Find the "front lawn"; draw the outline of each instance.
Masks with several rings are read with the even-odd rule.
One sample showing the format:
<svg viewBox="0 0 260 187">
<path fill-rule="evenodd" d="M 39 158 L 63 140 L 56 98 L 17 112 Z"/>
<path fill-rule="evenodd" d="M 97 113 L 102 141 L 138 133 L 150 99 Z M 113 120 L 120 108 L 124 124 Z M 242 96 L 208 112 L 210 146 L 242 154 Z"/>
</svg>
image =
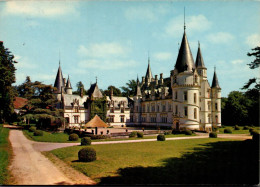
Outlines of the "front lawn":
<svg viewBox="0 0 260 187">
<path fill-rule="evenodd" d="M 3 124 L 0 124 L 0 184 L 6 184 L 8 179 L 9 175 L 7 168 L 10 161 L 11 151 L 11 146 L 8 141 L 9 131 L 9 129 L 7 128 L 3 128 Z"/>
<path fill-rule="evenodd" d="M 249 130 L 243 130 L 243 127 L 241 126 L 239 126 L 240 130 L 235 130 L 234 127 L 230 126 L 226 126 L 225 128 L 219 128 L 219 132 L 220 134 L 224 134 L 224 129 L 226 128 L 230 128 L 232 130 L 232 134 L 246 134 L 250 135 L 250 134 Z M 254 127 L 253 129 L 258 131 L 259 132 L 260 132 L 260 128 L 258 127 Z"/>
<path fill-rule="evenodd" d="M 78 161 L 78 151 L 84 146 L 76 146 L 59 149 L 51 151 L 56 156 L 101 184 L 184 184 L 255 184 L 258 179 L 258 152 L 259 148 L 256 146 L 252 148 L 251 141 L 235 141 L 228 139 L 212 139 L 201 139 L 183 140 L 159 142 L 147 142 L 123 144 L 91 145 L 97 152 L 97 160 L 93 162 L 85 163 Z"/>
<path fill-rule="evenodd" d="M 35 136 L 34 137 L 33 132 L 29 132 L 28 130 L 23 130 L 24 135 L 29 139 L 32 140 L 42 142 L 50 142 L 65 143 L 80 142 L 81 140 L 79 137 L 78 141 L 69 141 L 69 135 L 65 133 L 61 132 L 62 133 L 52 133 L 44 131 L 43 132 L 43 136 Z M 93 142 L 108 141 L 114 141 L 127 140 L 131 140 L 150 139 L 156 139 L 157 136 L 155 135 L 153 136 L 145 136 L 142 138 L 126 138 L 114 139 L 110 138 L 104 139 L 100 139 L 92 140 Z M 168 138 L 177 137 L 181 137 L 190 136 L 188 135 L 180 134 L 176 135 L 171 134 L 164 137 Z M 195 134 L 191 135 L 194 136 L 195 136 Z"/>
</svg>

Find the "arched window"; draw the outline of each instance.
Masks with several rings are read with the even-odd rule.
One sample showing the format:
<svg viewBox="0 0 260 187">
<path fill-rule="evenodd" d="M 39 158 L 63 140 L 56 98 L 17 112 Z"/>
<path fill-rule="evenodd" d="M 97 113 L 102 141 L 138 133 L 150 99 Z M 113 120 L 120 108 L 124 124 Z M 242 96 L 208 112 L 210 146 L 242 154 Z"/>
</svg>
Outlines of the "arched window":
<svg viewBox="0 0 260 187">
<path fill-rule="evenodd" d="M 197 119 L 197 110 L 198 109 L 194 108 L 194 119 Z"/>
</svg>

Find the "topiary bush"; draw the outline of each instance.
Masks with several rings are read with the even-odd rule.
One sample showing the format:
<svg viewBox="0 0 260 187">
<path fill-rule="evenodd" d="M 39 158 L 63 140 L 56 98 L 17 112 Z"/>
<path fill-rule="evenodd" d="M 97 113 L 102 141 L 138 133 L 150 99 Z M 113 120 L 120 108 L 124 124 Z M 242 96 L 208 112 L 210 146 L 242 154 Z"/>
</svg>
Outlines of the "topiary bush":
<svg viewBox="0 0 260 187">
<path fill-rule="evenodd" d="M 137 132 L 137 137 L 139 138 L 143 138 L 143 133 L 141 132 Z"/>
<path fill-rule="evenodd" d="M 248 126 L 244 126 L 243 129 L 244 130 L 248 130 L 250 128 Z"/>
<path fill-rule="evenodd" d="M 29 132 L 35 132 L 36 131 L 36 127 L 30 127 L 29 130 Z"/>
<path fill-rule="evenodd" d="M 94 149 L 90 147 L 88 147 L 81 149 L 78 153 L 78 157 L 79 161 L 86 162 L 90 162 L 96 160 L 96 153 L 95 149 Z"/>
<path fill-rule="evenodd" d="M 184 131 L 185 135 L 192 135 L 192 131 L 190 130 L 186 130 Z"/>
<path fill-rule="evenodd" d="M 237 125 L 235 125 L 234 128 L 234 130 L 240 130 L 239 126 Z"/>
<path fill-rule="evenodd" d="M 70 134 L 69 137 L 69 141 L 76 141 L 80 138 L 79 137 L 77 134 L 73 133 L 74 134 Z"/>
<path fill-rule="evenodd" d="M 43 136 L 43 132 L 40 130 L 35 130 L 34 132 L 34 136 Z"/>
<path fill-rule="evenodd" d="M 210 134 L 209 132 L 209 137 L 212 138 L 217 138 L 217 133 L 215 132 L 211 132 Z"/>
<path fill-rule="evenodd" d="M 232 133 L 232 130 L 229 128 L 225 128 L 224 131 L 224 133 Z"/>
<path fill-rule="evenodd" d="M 81 145 L 91 145 L 91 138 L 89 137 L 85 137 L 81 138 Z"/>
<path fill-rule="evenodd" d="M 157 137 L 157 141 L 165 141 L 165 136 L 161 134 L 160 133 Z"/>
<path fill-rule="evenodd" d="M 134 137 L 138 136 L 137 135 L 137 133 L 138 132 L 134 131 L 129 134 L 129 138 Z"/>
</svg>

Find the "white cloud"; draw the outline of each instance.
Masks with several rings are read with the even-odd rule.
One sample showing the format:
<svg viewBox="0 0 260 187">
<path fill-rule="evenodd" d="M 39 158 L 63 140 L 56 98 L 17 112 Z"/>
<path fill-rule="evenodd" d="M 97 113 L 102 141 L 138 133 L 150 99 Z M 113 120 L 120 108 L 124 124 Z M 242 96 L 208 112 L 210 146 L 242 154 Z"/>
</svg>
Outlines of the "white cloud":
<svg viewBox="0 0 260 187">
<path fill-rule="evenodd" d="M 234 39 L 234 36 L 229 33 L 225 32 L 220 32 L 216 33 L 213 33 L 206 36 L 207 40 L 212 43 L 217 44 L 223 44 L 228 43 Z"/>
<path fill-rule="evenodd" d="M 211 26 L 212 24 L 205 16 L 200 14 L 201 15 L 189 16 L 186 19 L 186 26 L 189 33 L 195 32 L 199 32 L 208 30 Z M 180 37 L 178 36 L 183 33 L 183 27 L 184 23 L 183 16 L 178 16 L 178 17 L 171 19 L 168 23 L 165 28 L 165 32 L 166 36 Z"/>
<path fill-rule="evenodd" d="M 244 63 L 244 60 L 238 59 L 236 60 L 231 61 L 231 63 L 235 65 L 242 64 Z"/>
<path fill-rule="evenodd" d="M 159 61 L 163 61 L 172 59 L 173 56 L 172 55 L 170 52 L 157 52 L 159 53 L 155 53 L 153 56 L 153 58 L 154 58 Z"/>
<path fill-rule="evenodd" d="M 111 60 L 103 59 L 99 60 L 93 59 L 89 59 L 81 61 L 78 64 L 79 67 L 82 68 L 98 69 L 107 70 L 115 70 L 123 68 L 129 68 L 133 67 L 137 65 L 137 62 L 133 60 Z"/>
<path fill-rule="evenodd" d="M 76 7 L 77 2 L 75 1 L 70 2 L 66 1 L 35 1 L 29 0 L 27 1 L 7 1 L 6 4 L 4 11 L 6 12 L 4 13 L 9 15 L 12 14 L 23 16 L 44 17 L 49 17 L 62 16 L 68 14 L 77 14 Z"/>
<path fill-rule="evenodd" d="M 247 44 L 251 47 L 253 48 L 257 46 L 260 46 L 260 34 L 254 33 L 256 34 L 249 35 L 246 39 L 246 44 Z"/>
<path fill-rule="evenodd" d="M 22 57 L 18 55 L 15 55 L 14 60 L 18 62 L 18 63 L 15 64 L 15 67 L 18 69 L 23 69 L 21 70 L 28 69 L 33 69 L 37 68 L 37 65 L 29 62 L 29 59 L 26 57 Z"/>
<path fill-rule="evenodd" d="M 163 15 L 169 12 L 169 7 L 161 5 L 156 7 L 148 6 L 142 6 L 130 7 L 126 9 L 125 13 L 125 17 L 129 20 L 139 20 L 153 22 L 153 21 L 157 21 L 159 15 Z"/>
<path fill-rule="evenodd" d="M 86 47 L 84 45 L 80 45 L 78 51 L 78 53 L 80 56 L 100 58 L 111 57 L 122 57 L 126 55 L 130 50 L 128 47 L 125 47 L 121 45 L 118 43 L 113 42 L 111 43 L 103 43 L 91 44 L 90 46 Z"/>
</svg>

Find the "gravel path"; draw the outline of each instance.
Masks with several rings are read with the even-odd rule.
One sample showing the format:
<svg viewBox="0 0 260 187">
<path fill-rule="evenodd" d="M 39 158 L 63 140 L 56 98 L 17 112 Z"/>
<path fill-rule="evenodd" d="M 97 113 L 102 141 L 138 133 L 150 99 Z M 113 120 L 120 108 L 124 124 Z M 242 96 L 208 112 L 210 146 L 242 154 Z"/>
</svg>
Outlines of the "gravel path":
<svg viewBox="0 0 260 187">
<path fill-rule="evenodd" d="M 78 180 L 86 184 L 93 184 L 94 182 L 86 176 L 82 175 L 76 175 L 80 172 L 74 174 L 74 181 L 71 177 L 68 177 L 49 160 L 45 156 L 41 154 L 39 150 L 35 149 L 35 142 L 29 140 L 23 135 L 22 131 L 18 130 L 11 130 L 9 137 L 12 146 L 13 152 L 13 158 L 9 169 L 14 177 L 15 181 L 13 181 L 13 184 L 24 185 L 69 185 L 78 184 Z M 85 180 L 81 178 L 84 176 Z M 70 169 L 74 170 L 73 169 L 66 166 Z"/>
</svg>

